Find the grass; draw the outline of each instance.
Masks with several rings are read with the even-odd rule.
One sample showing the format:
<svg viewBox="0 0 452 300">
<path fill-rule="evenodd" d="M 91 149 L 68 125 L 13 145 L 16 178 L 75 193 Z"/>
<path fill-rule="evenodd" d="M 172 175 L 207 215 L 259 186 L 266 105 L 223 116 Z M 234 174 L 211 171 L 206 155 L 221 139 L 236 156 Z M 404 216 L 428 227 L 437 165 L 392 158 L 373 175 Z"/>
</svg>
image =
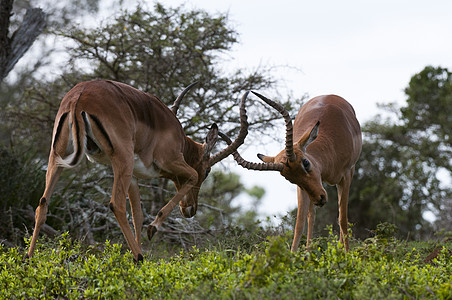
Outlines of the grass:
<svg viewBox="0 0 452 300">
<path fill-rule="evenodd" d="M 424 242 L 408 243 L 397 240 L 383 233 L 365 241 L 352 240 L 350 252 L 346 253 L 337 242 L 337 237 L 330 231 L 330 236 L 314 239 L 311 251 L 307 252 L 302 249 L 296 253 L 290 253 L 291 234 L 271 237 L 264 242 L 242 249 L 240 244 L 232 247 L 227 243 L 201 249 L 196 247 L 159 259 L 158 254 L 146 253 L 144 262 L 138 265 L 134 263 L 130 252 L 120 245 L 107 242 L 99 245 L 87 247 L 77 241 L 73 241 L 65 234 L 49 243 L 39 244 L 35 256 L 24 262 L 22 249 L 0 247 L 0 274 L 1 298 L 6 299 L 163 299 L 296 299 L 452 299 L 452 274 L 451 243 Z M 434 251 L 433 257 L 428 256 Z"/>
</svg>

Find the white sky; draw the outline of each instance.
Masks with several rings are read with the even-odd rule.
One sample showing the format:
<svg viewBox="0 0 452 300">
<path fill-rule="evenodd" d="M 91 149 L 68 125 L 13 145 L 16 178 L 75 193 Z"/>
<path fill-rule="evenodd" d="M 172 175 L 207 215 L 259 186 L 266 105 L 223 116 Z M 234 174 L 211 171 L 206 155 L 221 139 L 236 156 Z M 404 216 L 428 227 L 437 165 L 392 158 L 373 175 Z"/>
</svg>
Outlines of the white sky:
<svg viewBox="0 0 452 300">
<path fill-rule="evenodd" d="M 220 1 L 204 0 L 164 0 L 165 5 L 177 6 L 185 3 L 187 8 L 198 8 L 213 12 L 228 12 L 230 20 L 240 35 L 240 42 L 231 55 L 229 65 L 250 68 L 265 64 L 294 66 L 302 71 L 285 70 L 277 77 L 283 79 L 296 97 L 308 93 L 310 97 L 331 93 L 340 95 L 349 101 L 355 108 L 359 120 L 362 124 L 378 113 L 376 103 L 396 102 L 403 106 L 405 99 L 403 89 L 407 86 L 411 76 L 420 71 L 427 65 L 431 65 L 452 68 L 452 1 L 401 1 L 397 0 L 359 1 L 324 1 L 286 0 L 273 1 L 261 0 L 224 0 Z M 229 157 L 233 171 L 239 173 L 246 186 L 261 185 L 267 190 L 259 212 L 265 215 L 281 215 L 296 207 L 296 187 L 288 182 L 277 172 L 261 172 L 245 170 L 233 164 Z M 246 159 L 256 161 L 257 150 L 246 143 L 241 150 Z M 276 155 L 284 146 L 276 144 L 263 147 L 268 155 Z M 240 197 L 240 201 L 246 201 L 246 197 Z"/>
</svg>

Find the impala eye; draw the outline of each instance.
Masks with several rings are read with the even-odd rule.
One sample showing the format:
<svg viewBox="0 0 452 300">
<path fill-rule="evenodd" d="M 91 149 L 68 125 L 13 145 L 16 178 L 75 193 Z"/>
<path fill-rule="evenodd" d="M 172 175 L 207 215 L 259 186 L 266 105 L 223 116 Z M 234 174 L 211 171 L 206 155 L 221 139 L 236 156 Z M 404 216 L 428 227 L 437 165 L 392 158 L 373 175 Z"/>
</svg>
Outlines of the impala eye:
<svg viewBox="0 0 452 300">
<path fill-rule="evenodd" d="M 310 164 L 309 160 L 305 159 L 303 159 L 302 162 L 303 166 L 306 171 L 309 171 L 310 169 L 311 164 Z"/>
</svg>

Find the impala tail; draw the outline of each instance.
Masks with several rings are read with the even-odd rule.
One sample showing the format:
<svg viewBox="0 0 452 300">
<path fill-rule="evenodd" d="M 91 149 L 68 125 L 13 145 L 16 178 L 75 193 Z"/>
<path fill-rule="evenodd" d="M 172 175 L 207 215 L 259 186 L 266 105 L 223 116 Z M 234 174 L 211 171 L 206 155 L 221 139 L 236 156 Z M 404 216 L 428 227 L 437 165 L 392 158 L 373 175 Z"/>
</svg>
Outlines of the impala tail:
<svg viewBox="0 0 452 300">
<path fill-rule="evenodd" d="M 67 168 L 72 168 L 79 164 L 84 155 L 86 146 L 86 137 L 85 128 L 90 125 L 86 123 L 86 113 L 82 111 L 78 116 L 77 113 L 77 105 L 74 105 L 71 110 L 64 113 L 61 116 L 57 126 L 53 141 L 53 151 L 56 155 L 56 165 Z M 83 91 L 77 95 L 76 104 L 82 95 Z M 72 153 L 68 155 L 65 154 L 72 150 Z M 72 142 L 72 149 L 71 149 L 70 145 Z M 63 131 L 68 130 L 68 133 Z"/>
<path fill-rule="evenodd" d="M 85 151 L 85 147 L 84 147 L 86 138 L 84 130 L 81 130 L 81 122 L 76 118 L 72 112 L 67 112 L 62 115 L 58 124 L 57 132 L 55 134 L 53 146 L 53 149 L 56 155 L 56 161 L 57 165 L 63 167 L 68 168 L 72 168 L 76 166 L 81 160 L 83 156 Z M 60 153 L 56 150 L 61 147 L 60 144 L 64 144 L 65 142 L 67 145 L 66 149 L 71 149 L 70 144 L 72 142 L 72 153 L 64 157 L 65 154 Z M 62 131 L 66 124 L 68 124 L 69 129 L 68 135 L 66 139 L 62 136 Z"/>
</svg>

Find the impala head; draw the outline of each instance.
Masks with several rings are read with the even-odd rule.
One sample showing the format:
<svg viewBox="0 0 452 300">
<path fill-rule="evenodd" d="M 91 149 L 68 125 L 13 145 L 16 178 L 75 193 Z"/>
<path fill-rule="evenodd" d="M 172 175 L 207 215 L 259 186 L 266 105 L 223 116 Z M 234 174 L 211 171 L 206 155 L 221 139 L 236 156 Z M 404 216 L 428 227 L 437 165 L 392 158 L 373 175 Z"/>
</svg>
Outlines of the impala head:
<svg viewBox="0 0 452 300">
<path fill-rule="evenodd" d="M 190 138 L 187 144 L 197 148 L 197 151 L 192 152 L 197 154 L 190 158 L 186 157 L 187 162 L 196 170 L 198 178 L 197 181 L 190 190 L 179 203 L 181 212 L 184 217 L 192 217 L 196 214 L 198 203 L 198 194 L 202 184 L 210 172 L 212 166 L 234 152 L 243 143 L 248 131 L 247 132 L 248 123 L 246 123 L 246 117 L 244 121 L 242 115 L 246 115 L 245 103 L 248 93 L 247 91 L 242 97 L 240 106 L 241 126 L 239 134 L 236 140 L 227 147 L 215 155 L 211 156 L 211 153 L 218 139 L 219 131 L 218 126 L 214 123 L 210 129 L 203 144 L 193 142 Z M 177 113 L 177 109 L 172 111 Z"/>
<path fill-rule="evenodd" d="M 281 166 L 280 174 L 292 183 L 297 185 L 305 191 L 306 191 L 314 205 L 323 206 L 327 200 L 327 194 L 322 184 L 320 168 L 314 157 L 306 152 L 306 148 L 317 138 L 320 122 L 318 122 L 313 127 L 311 131 L 306 133 L 300 140 L 293 145 L 292 150 L 288 151 L 294 154 L 291 156 L 287 155 L 287 149 L 283 150 L 277 155 L 273 157 L 258 154 L 258 158 L 264 162 Z"/>
<path fill-rule="evenodd" d="M 198 202 L 198 194 L 201 186 L 203 182 L 207 177 L 210 172 L 212 166 L 210 161 L 211 159 L 210 154 L 215 145 L 217 141 L 218 135 L 218 126 L 214 123 L 208 133 L 204 143 L 202 144 L 194 142 L 194 143 L 190 145 L 195 145 L 197 151 L 193 152 L 198 154 L 190 158 L 186 158 L 188 162 L 197 173 L 197 181 L 179 203 L 180 211 L 183 216 L 188 218 L 192 217 L 196 214 L 197 210 Z"/>
<path fill-rule="evenodd" d="M 269 105 L 277 110 L 284 117 L 286 124 L 286 141 L 285 148 L 277 155 L 273 157 L 260 154 L 257 156 L 265 163 L 254 163 L 245 161 L 236 150 L 233 154 L 235 159 L 242 167 L 255 170 L 269 170 L 280 171 L 281 175 L 285 177 L 288 181 L 297 185 L 307 193 L 314 204 L 322 207 L 327 201 L 327 194 L 322 184 L 320 167 L 314 158 L 306 152 L 307 147 L 317 138 L 320 122 L 313 124 L 313 128 L 309 132 L 305 133 L 301 139 L 293 144 L 293 130 L 292 121 L 287 111 L 279 104 L 272 101 L 257 93 L 252 92 Z M 221 137 L 229 143 L 227 136 L 220 134 Z M 246 119 L 246 115 L 243 117 Z"/>
</svg>

